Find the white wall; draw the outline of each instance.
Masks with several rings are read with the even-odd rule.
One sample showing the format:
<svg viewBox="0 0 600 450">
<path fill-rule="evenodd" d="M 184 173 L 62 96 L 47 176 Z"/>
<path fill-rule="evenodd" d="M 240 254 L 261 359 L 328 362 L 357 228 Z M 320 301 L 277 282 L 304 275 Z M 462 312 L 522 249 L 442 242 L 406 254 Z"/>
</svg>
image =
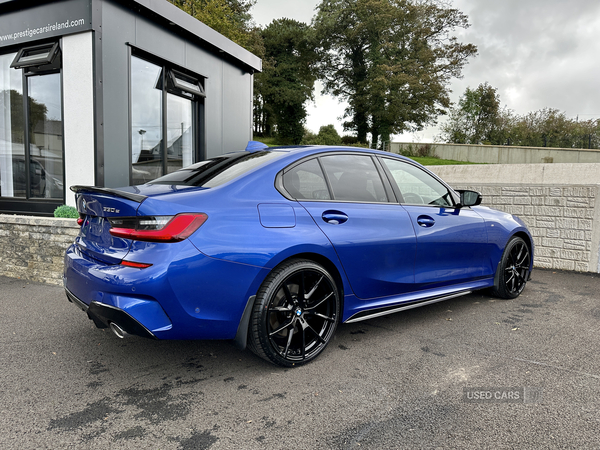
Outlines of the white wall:
<svg viewBox="0 0 600 450">
<path fill-rule="evenodd" d="M 66 204 L 75 206 L 74 194 L 68 188 L 73 185 L 95 185 L 94 170 L 94 130 L 93 59 L 93 36 L 91 31 L 84 33 L 66 36 L 62 39 L 63 65 L 63 91 L 65 166 L 65 192 Z"/>
</svg>

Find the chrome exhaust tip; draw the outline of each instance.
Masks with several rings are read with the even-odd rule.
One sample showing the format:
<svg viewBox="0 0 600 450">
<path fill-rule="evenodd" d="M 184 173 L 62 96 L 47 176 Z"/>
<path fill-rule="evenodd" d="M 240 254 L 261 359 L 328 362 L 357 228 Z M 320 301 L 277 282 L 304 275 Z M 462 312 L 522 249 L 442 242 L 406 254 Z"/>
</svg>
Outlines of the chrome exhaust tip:
<svg viewBox="0 0 600 450">
<path fill-rule="evenodd" d="M 128 336 L 128 333 L 124 330 L 117 324 L 115 322 L 111 322 L 110 321 L 109 326 L 111 330 L 118 338 L 122 339 Z"/>
</svg>

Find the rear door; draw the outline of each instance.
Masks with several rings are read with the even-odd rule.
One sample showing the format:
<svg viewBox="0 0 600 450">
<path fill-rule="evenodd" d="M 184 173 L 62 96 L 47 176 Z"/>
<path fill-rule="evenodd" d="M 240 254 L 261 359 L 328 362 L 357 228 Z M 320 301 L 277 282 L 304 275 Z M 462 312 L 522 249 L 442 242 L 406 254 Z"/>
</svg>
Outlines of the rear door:
<svg viewBox="0 0 600 450">
<path fill-rule="evenodd" d="M 284 187 L 311 215 L 316 223 L 333 244 L 356 296 L 362 299 L 368 299 L 400 294 L 412 290 L 414 283 L 414 264 L 416 240 L 409 215 L 401 206 L 390 202 L 391 190 L 385 186 L 375 162 L 370 155 L 338 154 L 309 159 L 285 172 L 283 178 Z"/>
</svg>

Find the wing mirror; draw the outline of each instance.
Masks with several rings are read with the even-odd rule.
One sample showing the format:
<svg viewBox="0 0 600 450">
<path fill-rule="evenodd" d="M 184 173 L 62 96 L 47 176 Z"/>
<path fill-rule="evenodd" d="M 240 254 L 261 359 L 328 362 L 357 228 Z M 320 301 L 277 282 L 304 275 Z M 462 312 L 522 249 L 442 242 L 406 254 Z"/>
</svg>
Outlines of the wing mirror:
<svg viewBox="0 0 600 450">
<path fill-rule="evenodd" d="M 475 191 L 467 190 L 456 190 L 460 195 L 460 202 L 458 207 L 465 207 L 476 206 L 482 203 L 482 198 L 481 194 Z"/>
</svg>

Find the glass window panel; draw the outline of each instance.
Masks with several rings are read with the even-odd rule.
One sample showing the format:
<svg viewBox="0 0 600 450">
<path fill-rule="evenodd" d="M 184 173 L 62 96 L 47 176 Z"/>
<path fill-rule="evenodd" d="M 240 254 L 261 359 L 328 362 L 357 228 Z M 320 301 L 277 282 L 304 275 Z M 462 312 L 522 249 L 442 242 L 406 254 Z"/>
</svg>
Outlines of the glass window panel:
<svg viewBox="0 0 600 450">
<path fill-rule="evenodd" d="M 288 193 L 295 199 L 324 200 L 330 200 L 331 198 L 323 173 L 317 159 L 312 159 L 293 168 L 283 176 L 283 184 Z"/>
<path fill-rule="evenodd" d="M 22 71 L 9 68 L 17 53 L 0 55 L 0 197 L 25 197 L 26 189 L 24 135 L 23 95 L 22 86 Z"/>
<path fill-rule="evenodd" d="M 264 151 L 266 152 L 256 152 L 235 161 L 235 163 L 229 166 L 203 184 L 203 187 L 211 188 L 219 186 L 232 180 L 273 159 L 280 157 L 281 153 Z"/>
<path fill-rule="evenodd" d="M 170 73 L 174 86 L 174 87 L 193 94 L 198 95 L 204 96 L 204 91 L 199 81 L 193 78 L 172 70 Z"/>
<path fill-rule="evenodd" d="M 447 188 L 435 178 L 419 168 L 411 164 L 400 161 L 383 158 L 384 163 L 390 171 L 403 197 L 403 203 L 410 204 L 433 205 L 451 207 L 453 206 L 453 200 Z"/>
<path fill-rule="evenodd" d="M 359 155 L 337 155 L 321 157 L 321 160 L 330 182 L 335 200 L 345 201 L 366 202 L 386 202 L 388 201 L 382 181 L 373 161 L 369 156 Z"/>
<path fill-rule="evenodd" d="M 162 68 L 132 55 L 131 60 L 131 100 L 132 128 L 131 132 L 132 140 L 132 184 L 142 184 L 163 175 L 162 138 L 162 91 L 156 86 L 161 86 Z"/>
<path fill-rule="evenodd" d="M 60 73 L 32 76 L 27 78 L 28 86 L 29 129 L 30 147 L 30 198 L 51 198 L 62 199 L 64 194 L 63 189 L 63 137 L 62 106 L 60 82 Z"/>
<path fill-rule="evenodd" d="M 52 43 L 39 46 L 30 47 L 21 49 L 17 56 L 11 65 L 14 68 L 21 68 L 46 65 L 50 64 L 58 52 L 58 43 Z"/>
<path fill-rule="evenodd" d="M 168 163 L 167 170 L 170 173 L 183 167 L 187 167 L 193 163 L 193 152 L 194 132 L 192 124 L 193 115 L 192 110 L 193 105 L 192 101 L 172 94 L 167 94 L 167 159 Z"/>
</svg>

